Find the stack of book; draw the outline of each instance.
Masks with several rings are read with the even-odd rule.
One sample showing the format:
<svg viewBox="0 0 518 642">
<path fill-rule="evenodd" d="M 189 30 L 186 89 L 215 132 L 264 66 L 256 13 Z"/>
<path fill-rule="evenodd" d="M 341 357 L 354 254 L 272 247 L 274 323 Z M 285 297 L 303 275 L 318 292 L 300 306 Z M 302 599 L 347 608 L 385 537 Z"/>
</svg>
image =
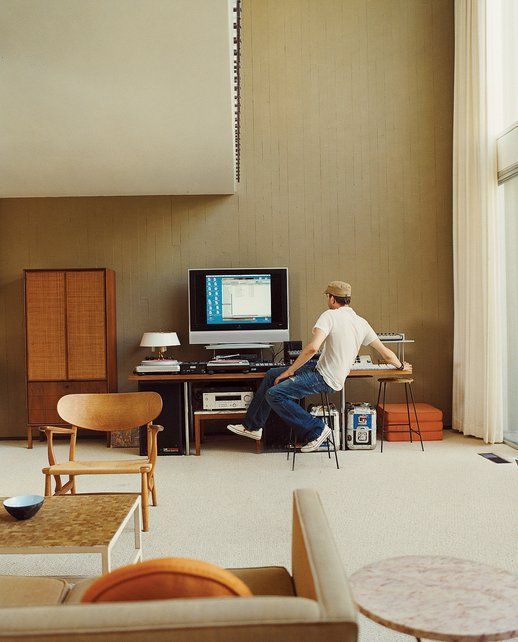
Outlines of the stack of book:
<svg viewBox="0 0 518 642">
<path fill-rule="evenodd" d="M 140 374 L 172 374 L 180 372 L 180 364 L 177 360 L 167 359 L 144 359 L 135 369 L 135 373 Z"/>
</svg>

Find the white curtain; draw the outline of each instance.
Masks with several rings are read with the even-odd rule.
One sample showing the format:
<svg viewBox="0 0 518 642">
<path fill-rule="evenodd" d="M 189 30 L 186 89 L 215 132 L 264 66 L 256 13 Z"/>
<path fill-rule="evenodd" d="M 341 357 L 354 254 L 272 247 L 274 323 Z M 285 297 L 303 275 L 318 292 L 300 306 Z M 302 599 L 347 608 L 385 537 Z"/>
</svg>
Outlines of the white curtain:
<svg viewBox="0 0 518 642">
<path fill-rule="evenodd" d="M 496 0 L 455 0 L 455 76 L 454 99 L 453 190 L 454 308 L 453 427 L 465 434 L 482 438 L 487 443 L 501 442 L 503 438 L 504 407 L 503 386 L 503 333 L 505 310 L 501 242 L 501 225 L 498 202 L 496 145 L 498 96 L 495 60 L 494 17 L 491 6 Z"/>
</svg>

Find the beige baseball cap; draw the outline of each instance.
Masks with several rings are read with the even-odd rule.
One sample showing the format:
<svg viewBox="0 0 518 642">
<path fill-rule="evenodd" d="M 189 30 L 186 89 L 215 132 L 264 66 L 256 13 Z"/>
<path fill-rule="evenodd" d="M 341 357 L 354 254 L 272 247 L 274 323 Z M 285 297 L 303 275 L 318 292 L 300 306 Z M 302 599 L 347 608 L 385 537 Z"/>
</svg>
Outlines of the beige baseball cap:
<svg viewBox="0 0 518 642">
<path fill-rule="evenodd" d="M 333 281 L 328 284 L 324 293 L 339 297 L 351 297 L 351 285 L 345 282 L 341 281 Z"/>
</svg>

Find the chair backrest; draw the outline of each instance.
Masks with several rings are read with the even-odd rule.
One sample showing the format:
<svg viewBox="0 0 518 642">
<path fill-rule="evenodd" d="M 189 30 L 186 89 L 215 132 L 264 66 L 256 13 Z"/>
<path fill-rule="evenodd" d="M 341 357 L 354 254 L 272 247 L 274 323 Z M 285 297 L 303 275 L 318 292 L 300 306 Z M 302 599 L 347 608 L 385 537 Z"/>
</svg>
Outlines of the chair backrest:
<svg viewBox="0 0 518 642">
<path fill-rule="evenodd" d="M 57 406 L 58 414 L 64 421 L 80 428 L 102 431 L 129 430 L 149 423 L 160 414 L 162 407 L 162 400 L 159 394 L 155 392 L 138 392 L 134 393 L 80 394 L 66 395 L 59 400 Z"/>
</svg>

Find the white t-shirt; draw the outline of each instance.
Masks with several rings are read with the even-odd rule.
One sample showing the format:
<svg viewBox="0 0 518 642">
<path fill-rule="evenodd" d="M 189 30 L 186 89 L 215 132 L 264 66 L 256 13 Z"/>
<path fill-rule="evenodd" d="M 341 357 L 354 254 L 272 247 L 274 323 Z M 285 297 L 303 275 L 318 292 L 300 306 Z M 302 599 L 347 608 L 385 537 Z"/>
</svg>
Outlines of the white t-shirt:
<svg viewBox="0 0 518 642">
<path fill-rule="evenodd" d="M 321 314 L 314 326 L 324 332 L 326 336 L 323 346 L 322 353 L 318 361 L 316 369 L 322 376 L 327 384 L 337 391 L 342 389 L 346 378 L 359 351 L 361 345 L 368 345 L 378 338 L 376 334 L 366 320 L 356 314 L 353 309 L 347 306 L 334 309 L 330 309 Z"/>
</svg>

